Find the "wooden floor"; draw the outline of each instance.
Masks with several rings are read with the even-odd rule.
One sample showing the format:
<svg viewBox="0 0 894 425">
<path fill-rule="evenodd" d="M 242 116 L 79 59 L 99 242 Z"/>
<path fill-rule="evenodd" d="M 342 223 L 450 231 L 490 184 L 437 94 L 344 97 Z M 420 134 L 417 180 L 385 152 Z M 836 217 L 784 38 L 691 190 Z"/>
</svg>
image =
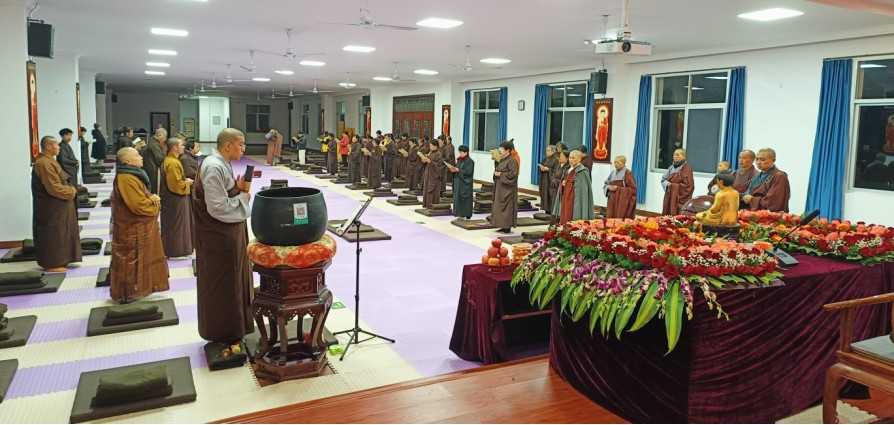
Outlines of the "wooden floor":
<svg viewBox="0 0 894 425">
<path fill-rule="evenodd" d="M 221 423 L 475 423 L 626 423 L 624 420 L 593 403 L 575 390 L 550 369 L 545 355 L 534 358 L 381 387 L 360 392 L 297 404 L 222 420 Z"/>
</svg>

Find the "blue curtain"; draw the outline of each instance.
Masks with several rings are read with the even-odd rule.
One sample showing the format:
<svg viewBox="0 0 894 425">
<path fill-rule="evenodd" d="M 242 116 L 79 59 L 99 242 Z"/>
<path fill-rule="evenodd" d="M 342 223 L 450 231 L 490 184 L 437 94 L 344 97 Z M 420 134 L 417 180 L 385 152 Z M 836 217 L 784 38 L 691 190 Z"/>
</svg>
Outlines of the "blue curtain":
<svg viewBox="0 0 894 425">
<path fill-rule="evenodd" d="M 469 147 L 469 130 L 471 110 L 471 90 L 465 90 L 464 107 L 463 130 L 462 145 Z"/>
<path fill-rule="evenodd" d="M 637 119 L 633 157 L 632 172 L 637 184 L 637 203 L 645 203 L 646 199 L 646 194 L 649 148 L 652 77 L 649 75 L 642 75 L 640 82 L 637 115 Z"/>
<path fill-rule="evenodd" d="M 809 184 L 805 211 L 819 209 L 821 216 L 836 220 L 842 217 L 846 159 L 850 121 L 852 59 L 826 60 L 823 64 L 820 101 Z"/>
<path fill-rule="evenodd" d="M 583 145 L 587 148 L 588 154 L 592 156 L 592 137 L 593 133 L 592 129 L 593 121 L 593 96 L 590 91 L 590 83 L 588 82 L 586 86 L 585 101 L 585 120 L 583 141 Z"/>
<path fill-rule="evenodd" d="M 744 66 L 731 70 L 729 82 L 730 86 L 726 112 L 726 127 L 724 137 L 723 154 L 722 159 L 730 162 L 733 169 L 737 169 L 737 161 L 739 152 L 743 149 L 744 143 L 743 137 L 744 119 L 744 107 L 746 72 Z"/>
<path fill-rule="evenodd" d="M 499 142 L 507 140 L 508 124 L 508 89 L 504 87 L 499 89 L 499 124 L 497 138 Z"/>
<path fill-rule="evenodd" d="M 546 142 L 546 131 L 550 89 L 550 85 L 536 85 L 535 90 L 533 130 L 532 144 L 531 181 L 532 185 L 539 185 L 540 172 L 538 166 L 545 156 Z"/>
</svg>

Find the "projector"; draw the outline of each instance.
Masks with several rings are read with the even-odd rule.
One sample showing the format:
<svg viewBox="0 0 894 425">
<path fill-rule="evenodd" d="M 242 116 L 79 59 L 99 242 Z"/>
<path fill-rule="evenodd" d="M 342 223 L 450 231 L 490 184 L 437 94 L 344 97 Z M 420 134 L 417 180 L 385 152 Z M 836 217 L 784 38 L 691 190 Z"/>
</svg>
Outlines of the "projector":
<svg viewBox="0 0 894 425">
<path fill-rule="evenodd" d="M 614 40 L 602 40 L 595 44 L 595 54 L 610 54 L 633 55 L 647 56 L 652 54 L 652 45 L 647 42 L 637 41 L 626 39 L 618 39 Z"/>
</svg>

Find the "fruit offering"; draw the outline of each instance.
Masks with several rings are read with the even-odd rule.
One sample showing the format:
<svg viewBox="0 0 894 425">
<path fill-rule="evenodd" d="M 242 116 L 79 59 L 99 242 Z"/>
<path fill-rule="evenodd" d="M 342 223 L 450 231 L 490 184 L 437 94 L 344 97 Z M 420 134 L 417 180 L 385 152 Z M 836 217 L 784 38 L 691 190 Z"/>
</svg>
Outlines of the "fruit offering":
<svg viewBox="0 0 894 425">
<path fill-rule="evenodd" d="M 512 246 L 512 264 L 520 264 L 531 252 L 533 247 L 530 243 L 520 243 Z"/>
<path fill-rule="evenodd" d="M 502 245 L 502 240 L 496 239 L 491 242 L 491 247 L 489 247 L 486 254 L 482 258 L 482 264 L 484 264 L 493 267 L 504 267 L 510 265 L 511 263 L 508 249 Z"/>
</svg>

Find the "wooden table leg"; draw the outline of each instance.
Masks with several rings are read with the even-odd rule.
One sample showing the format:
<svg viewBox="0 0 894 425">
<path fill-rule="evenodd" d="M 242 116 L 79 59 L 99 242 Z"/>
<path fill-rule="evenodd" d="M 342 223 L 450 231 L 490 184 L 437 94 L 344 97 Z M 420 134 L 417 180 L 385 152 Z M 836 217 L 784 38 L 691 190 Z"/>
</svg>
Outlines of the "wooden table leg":
<svg viewBox="0 0 894 425">
<path fill-rule="evenodd" d="M 288 360 L 287 358 L 288 352 L 288 335 L 286 327 L 287 321 L 286 317 L 278 317 L 278 325 L 280 333 L 280 348 L 281 360 L 283 364 L 286 364 Z"/>
<path fill-rule="evenodd" d="M 255 355 L 256 360 L 257 359 L 261 358 L 269 352 L 271 347 L 268 340 L 268 336 L 266 328 L 263 322 L 263 315 L 257 312 L 254 316 L 260 334 L 259 345 L 258 349 Z"/>
</svg>

